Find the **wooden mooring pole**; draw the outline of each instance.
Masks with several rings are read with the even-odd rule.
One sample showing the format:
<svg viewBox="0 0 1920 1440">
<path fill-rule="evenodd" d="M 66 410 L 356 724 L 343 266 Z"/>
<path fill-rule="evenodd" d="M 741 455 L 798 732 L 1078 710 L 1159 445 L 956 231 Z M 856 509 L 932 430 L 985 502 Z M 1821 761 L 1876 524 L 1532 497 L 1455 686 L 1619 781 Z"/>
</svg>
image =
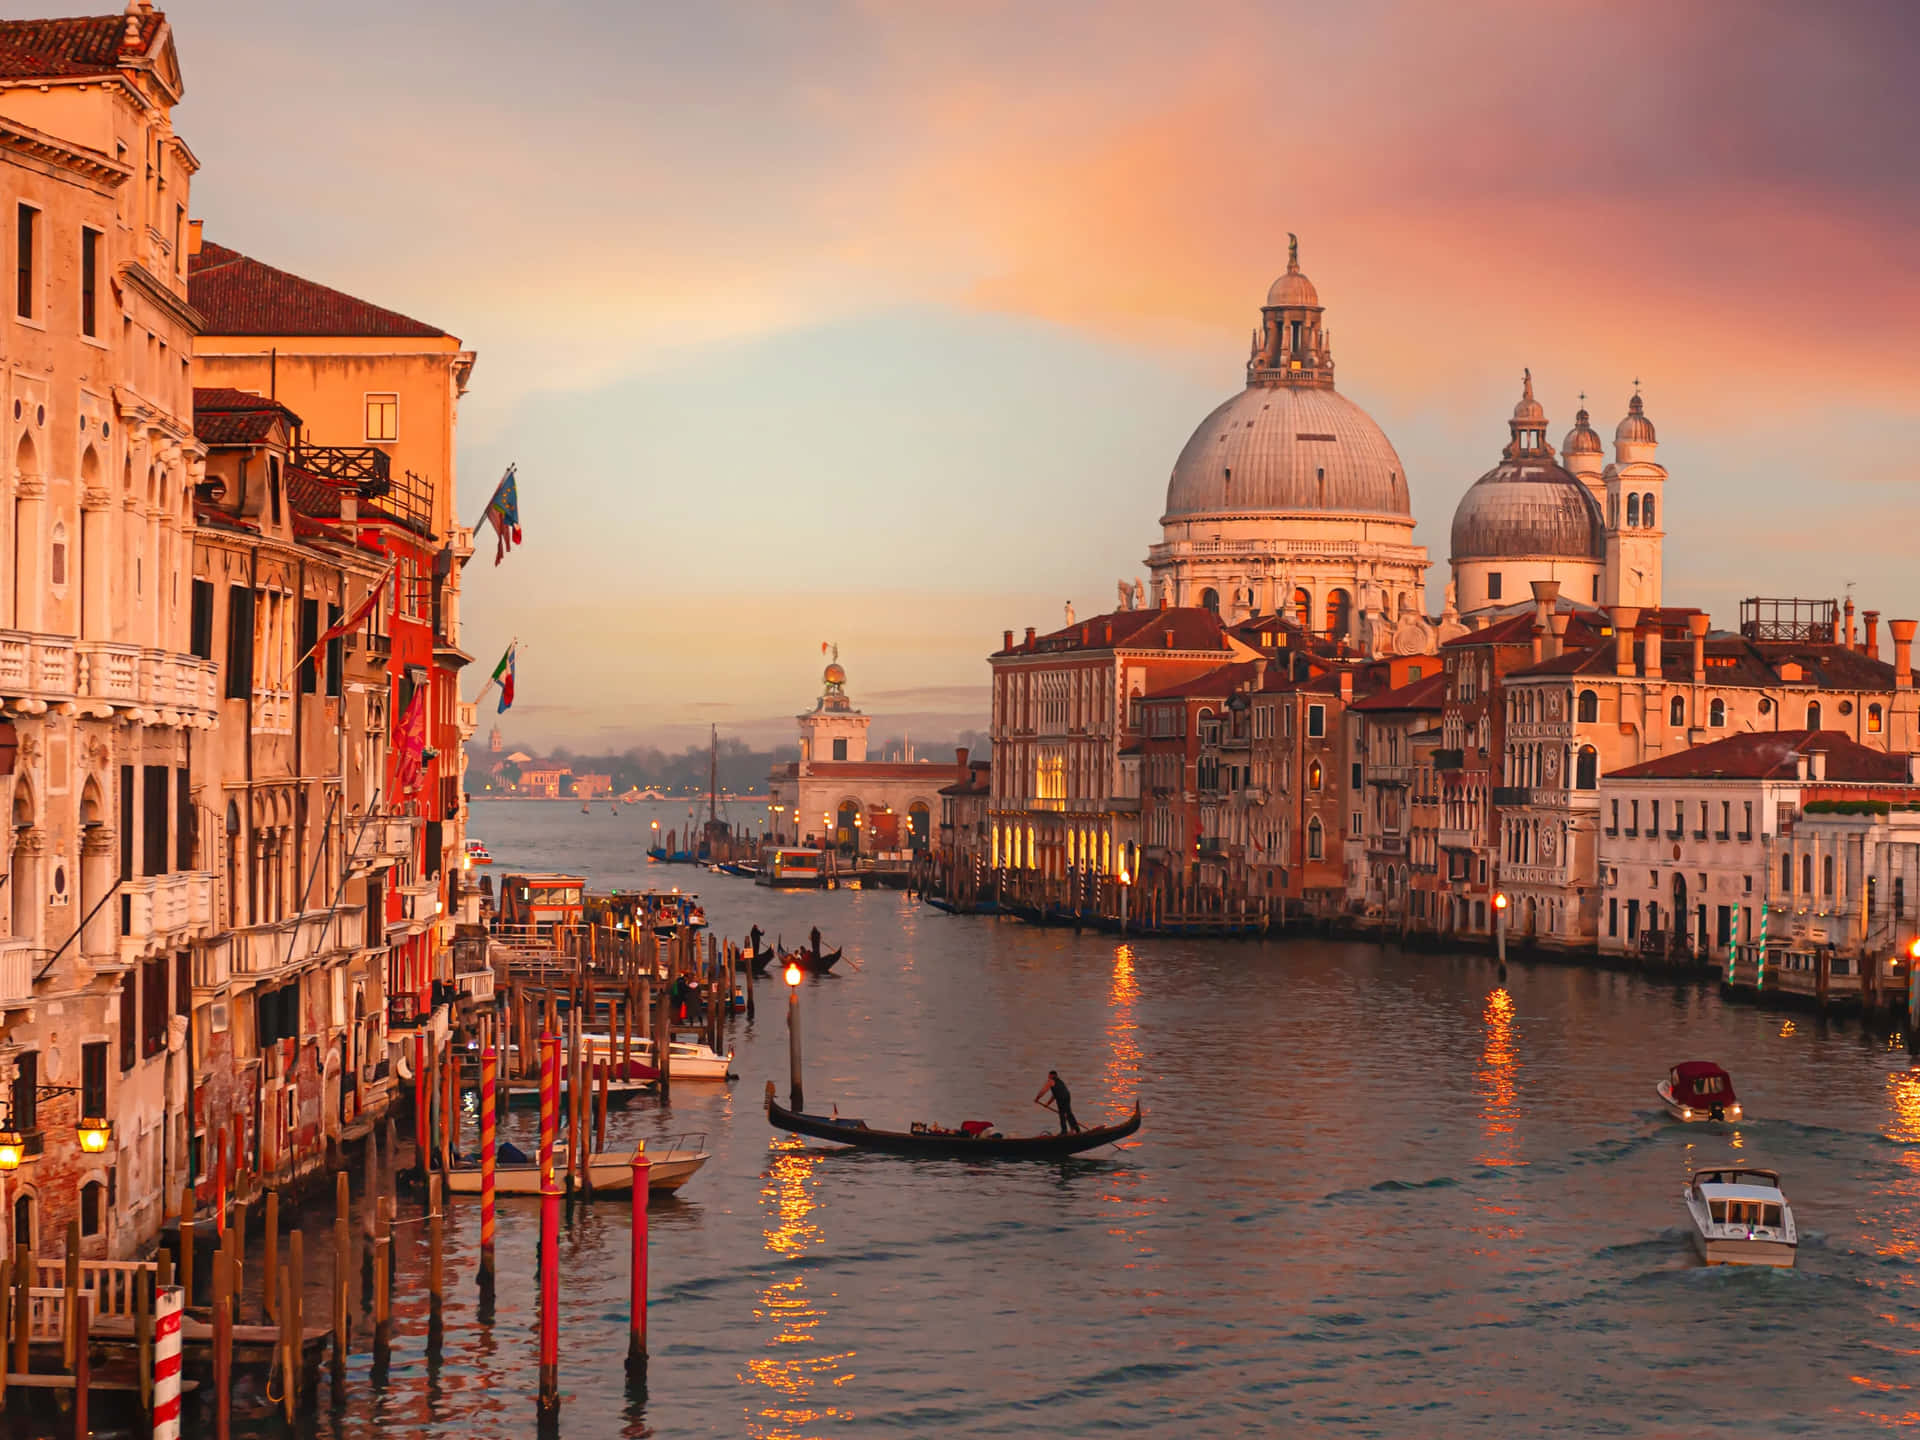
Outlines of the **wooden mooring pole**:
<svg viewBox="0 0 1920 1440">
<path fill-rule="evenodd" d="M 333 1226 L 333 1272 L 330 1297 L 333 1340 L 332 1367 L 336 1381 L 343 1377 L 350 1322 L 351 1244 L 350 1221 L 350 1182 L 345 1170 L 336 1172 L 336 1216 Z"/>
<path fill-rule="evenodd" d="M 223 1249 L 216 1252 L 213 1264 L 213 1378 L 216 1440 L 231 1440 L 231 1370 L 233 1322 L 230 1301 L 230 1258 Z"/>
<path fill-rule="evenodd" d="M 496 1094 L 498 1061 L 496 1049 L 490 1044 L 482 1054 L 480 1117 L 481 1222 L 480 1283 L 483 1291 L 491 1290 L 495 1276 L 496 1192 L 496 1133 L 497 1127 Z"/>
<path fill-rule="evenodd" d="M 540 1307 L 538 1412 L 543 1421 L 550 1422 L 557 1417 L 560 1405 L 557 1371 L 558 1335 L 558 1238 L 561 1191 L 549 1170 L 543 1182 L 540 1243 Z"/>
</svg>

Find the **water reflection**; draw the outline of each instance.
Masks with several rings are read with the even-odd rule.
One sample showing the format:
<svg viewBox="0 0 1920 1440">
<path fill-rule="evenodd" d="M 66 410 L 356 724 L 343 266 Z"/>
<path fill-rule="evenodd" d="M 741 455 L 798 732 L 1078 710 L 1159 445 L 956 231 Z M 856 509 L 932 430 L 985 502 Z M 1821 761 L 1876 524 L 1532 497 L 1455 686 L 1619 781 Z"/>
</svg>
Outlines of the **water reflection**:
<svg viewBox="0 0 1920 1440">
<path fill-rule="evenodd" d="M 824 1354 L 814 1349 L 814 1332 L 825 1315 L 808 1291 L 807 1278 L 799 1269 L 783 1266 L 775 1270 L 759 1294 L 754 1318 L 774 1324 L 775 1332 L 768 1343 L 774 1353 L 750 1359 L 744 1379 L 774 1392 L 757 1410 L 748 1410 L 749 1433 L 770 1440 L 799 1440 L 819 1433 L 818 1426 L 844 1417 L 840 1408 L 815 1395 L 818 1385 L 839 1385 L 853 1377 L 839 1372 L 841 1363 L 854 1353 Z M 764 1230 L 765 1246 L 779 1262 L 792 1262 L 823 1241 L 822 1232 L 810 1217 L 817 1208 L 813 1193 L 822 1157 L 795 1138 L 774 1150 L 760 1197 L 767 1214 Z"/>
<path fill-rule="evenodd" d="M 1516 1080 L 1519 1062 L 1514 1032 L 1514 1002 L 1509 992 L 1503 986 L 1489 993 L 1482 1013 L 1485 1032 L 1477 1086 L 1483 1101 L 1483 1135 L 1487 1146 L 1479 1161 L 1486 1166 L 1524 1165 L 1526 1161 L 1518 1157 L 1518 1113 Z"/>
<path fill-rule="evenodd" d="M 1897 1169 L 1874 1197 L 1882 1203 L 1862 1217 L 1879 1255 L 1910 1261 L 1920 1258 L 1920 1219 L 1916 1219 L 1914 1201 L 1920 1197 L 1920 1147 L 1920 1112 L 1920 1074 L 1910 1069 L 1888 1074 L 1886 1083 L 1889 1114 L 1885 1134 L 1902 1147 L 1893 1153 Z"/>
<path fill-rule="evenodd" d="M 1129 1104 L 1134 1097 L 1143 1056 L 1138 1040 L 1139 1028 L 1135 1012 L 1139 991 L 1135 970 L 1136 955 L 1131 945 L 1121 944 L 1115 949 L 1109 1000 L 1109 1057 L 1107 1068 L 1108 1094 L 1114 1100 Z"/>
</svg>

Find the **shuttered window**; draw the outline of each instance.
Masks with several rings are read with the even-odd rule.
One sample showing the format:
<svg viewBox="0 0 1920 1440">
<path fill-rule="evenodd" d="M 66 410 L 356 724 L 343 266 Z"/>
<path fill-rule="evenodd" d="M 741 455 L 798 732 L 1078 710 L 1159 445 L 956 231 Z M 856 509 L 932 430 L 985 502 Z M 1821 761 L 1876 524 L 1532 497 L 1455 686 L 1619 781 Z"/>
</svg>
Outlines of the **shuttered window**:
<svg viewBox="0 0 1920 1440">
<path fill-rule="evenodd" d="M 170 783 L 170 770 L 164 766 L 146 766 L 143 773 L 142 858 L 142 874 L 150 876 L 168 873 L 168 815 Z"/>
<path fill-rule="evenodd" d="M 195 578 L 192 583 L 191 606 L 190 652 L 197 657 L 208 660 L 213 659 L 213 611 L 215 590 L 211 582 Z"/>
<path fill-rule="evenodd" d="M 252 692 L 253 670 L 254 596 L 251 589 L 241 586 L 229 586 L 228 634 L 225 691 L 226 698 L 249 698 Z"/>
<path fill-rule="evenodd" d="M 318 661 L 313 653 L 319 638 L 319 600 L 304 597 L 300 602 L 299 625 L 299 653 L 304 656 L 299 669 L 299 691 L 303 694 L 312 694 L 318 691 Z"/>
</svg>

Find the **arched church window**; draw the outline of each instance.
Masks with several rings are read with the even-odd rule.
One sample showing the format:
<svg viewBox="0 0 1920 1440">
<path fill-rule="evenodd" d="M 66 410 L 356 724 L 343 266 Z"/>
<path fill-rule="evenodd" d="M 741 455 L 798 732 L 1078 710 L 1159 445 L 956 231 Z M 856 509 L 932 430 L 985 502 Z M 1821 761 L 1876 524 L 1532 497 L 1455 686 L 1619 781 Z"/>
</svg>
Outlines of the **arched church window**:
<svg viewBox="0 0 1920 1440">
<path fill-rule="evenodd" d="M 1675 728 L 1682 728 L 1685 724 L 1685 707 L 1684 698 L 1676 695 L 1670 700 L 1670 725 Z"/>
<path fill-rule="evenodd" d="M 1311 763 L 1308 770 L 1308 789 L 1312 791 L 1318 791 L 1322 789 L 1323 773 L 1321 764 L 1316 760 Z"/>
<path fill-rule="evenodd" d="M 1218 615 L 1220 606 L 1219 595 L 1215 589 L 1209 587 L 1202 591 L 1200 599 L 1202 607 Z"/>
<path fill-rule="evenodd" d="M 1594 724 L 1598 718 L 1598 706 L 1597 693 L 1590 689 L 1580 691 L 1577 702 L 1577 721 Z"/>
<path fill-rule="evenodd" d="M 1809 730 L 1817 730 L 1821 728 L 1821 707 L 1819 702 L 1815 701 L 1808 704 L 1806 710 L 1806 723 L 1805 728 Z"/>
<path fill-rule="evenodd" d="M 1582 790 L 1593 790 L 1597 788 L 1597 750 L 1592 746 L 1586 746 L 1581 749 L 1577 758 L 1576 771 L 1576 788 Z"/>
<path fill-rule="evenodd" d="M 1326 607 L 1326 622 L 1329 639 L 1339 639 L 1348 633 L 1351 617 L 1351 602 L 1347 590 L 1336 588 L 1328 593 Z"/>
<path fill-rule="evenodd" d="M 1643 497 L 1641 510 L 1643 527 L 1653 528 L 1655 524 L 1655 498 L 1653 494 L 1648 494 Z"/>
<path fill-rule="evenodd" d="M 1867 731 L 1874 734 L 1881 733 L 1883 726 L 1883 713 L 1882 708 L 1878 703 L 1868 706 L 1867 717 Z"/>
<path fill-rule="evenodd" d="M 1810 853 L 1802 856 L 1802 879 L 1801 890 L 1803 894 L 1811 895 L 1814 889 L 1813 870 L 1813 857 Z"/>
<path fill-rule="evenodd" d="M 1632 494 L 1628 496 L 1626 525 L 1631 528 L 1639 525 L 1640 503 L 1638 494 Z"/>
<path fill-rule="evenodd" d="M 1293 593 L 1292 602 L 1296 623 L 1301 632 L 1310 632 L 1312 623 L 1312 598 L 1305 588 L 1296 588 Z"/>
<path fill-rule="evenodd" d="M 1726 724 L 1726 704 L 1724 700 L 1716 698 L 1710 702 L 1709 713 L 1709 725 L 1713 728 L 1724 728 Z"/>
</svg>

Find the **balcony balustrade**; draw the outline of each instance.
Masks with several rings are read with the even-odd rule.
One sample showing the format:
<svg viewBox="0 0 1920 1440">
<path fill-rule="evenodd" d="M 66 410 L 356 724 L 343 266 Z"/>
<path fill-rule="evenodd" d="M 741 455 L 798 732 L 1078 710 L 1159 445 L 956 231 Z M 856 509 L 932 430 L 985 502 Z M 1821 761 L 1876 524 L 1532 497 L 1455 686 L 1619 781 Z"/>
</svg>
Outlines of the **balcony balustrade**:
<svg viewBox="0 0 1920 1440">
<path fill-rule="evenodd" d="M 25 700 L 43 705 L 71 701 L 75 695 L 74 642 L 62 637 L 15 631 L 0 631 L 0 695 L 8 699 Z"/>
<path fill-rule="evenodd" d="M 308 912 L 296 918 L 238 932 L 232 937 L 231 964 L 233 975 L 259 977 L 295 969 L 319 957 L 362 949 L 365 937 L 365 910 L 356 907 L 337 910 Z"/>
<path fill-rule="evenodd" d="M 205 937 L 212 931 L 214 879 L 210 872 L 179 872 L 174 874 L 138 877 L 122 882 L 119 889 L 121 928 L 119 951 L 122 964 Z"/>
<path fill-rule="evenodd" d="M 31 1003 L 33 975 L 45 955 L 30 939 L 0 942 L 0 1008 L 14 1007 Z"/>
</svg>

